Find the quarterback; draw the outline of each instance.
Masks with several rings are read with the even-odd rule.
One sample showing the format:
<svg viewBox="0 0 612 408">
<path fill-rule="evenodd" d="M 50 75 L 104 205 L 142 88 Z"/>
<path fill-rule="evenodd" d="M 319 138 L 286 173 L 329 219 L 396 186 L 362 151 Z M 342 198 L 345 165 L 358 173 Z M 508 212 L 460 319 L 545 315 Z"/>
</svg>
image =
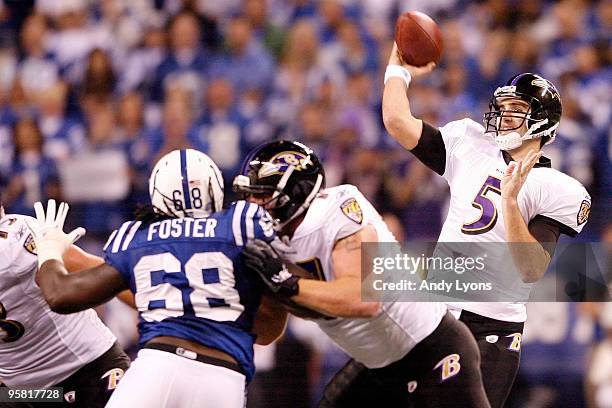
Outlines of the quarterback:
<svg viewBox="0 0 612 408">
<path fill-rule="evenodd" d="M 387 302 L 361 302 L 361 242 L 395 242 L 395 238 L 379 214 L 354 185 L 343 185 L 326 189 L 324 170 L 315 153 L 302 143 L 279 141 L 265 144 L 255 149 L 246 159 L 241 174 L 234 180 L 234 189 L 270 211 L 280 235 L 290 239 L 288 248 L 280 253 L 264 241 L 256 240 L 246 246 L 245 255 L 247 264 L 258 273 L 271 291 L 291 304 L 289 310 L 315 310 L 311 316 L 324 332 L 353 358 L 335 377 L 327 388 L 320 407 L 403 407 L 413 403 L 420 407 L 455 407 L 459 399 L 465 407 L 489 407 L 478 368 L 479 358 L 476 344 L 466 327 L 455 320 L 441 303 Z M 285 268 L 296 265 L 310 273 L 311 279 L 302 279 Z"/>
<path fill-rule="evenodd" d="M 67 235 L 61 230 L 67 208 L 63 202 L 56 216 L 54 208 L 48 208 L 46 215 L 40 203 L 35 206 L 37 217 L 43 226 L 35 235 L 41 267 L 38 276 L 45 299 L 55 309 L 65 313 L 71 313 L 103 302 L 128 287 L 133 292 L 140 319 L 139 327 L 141 350 L 106 407 L 131 407 L 244 407 L 246 386 L 254 373 L 253 343 L 267 344 L 277 338 L 284 329 L 287 314 L 281 306 L 262 299 L 262 287 L 256 275 L 244 268 L 241 253 L 247 240 L 256 238 L 268 243 L 276 237 L 270 217 L 261 207 L 241 200 L 222 212 L 223 179 L 215 163 L 206 155 L 194 149 L 173 150 L 160 159 L 152 171 L 149 186 L 151 206 L 139 214 L 136 220 L 126 222 L 110 236 L 104 248 L 105 264 L 71 275 L 66 274 L 61 255 L 66 245 L 85 232 L 80 228 Z"/>
<path fill-rule="evenodd" d="M 529 291 L 530 285 L 539 280 L 547 270 L 560 234 L 574 236 L 581 231 L 587 220 L 591 204 L 590 196 L 578 181 L 552 168 L 550 160 L 542 156 L 541 147 L 553 141 L 562 115 L 562 105 L 559 93 L 551 82 L 536 74 L 522 73 L 514 76 L 494 92 L 484 122 L 486 127 L 469 119 L 455 121 L 438 128 L 412 116 L 407 95 L 411 78 L 425 74 L 433 69 L 433 62 L 424 67 L 412 67 L 402 62 L 394 45 L 385 77 L 382 111 L 385 127 L 394 138 L 426 165 L 445 179 L 450 187 L 450 206 L 438 242 L 468 242 L 487 249 L 486 243 L 509 243 L 506 257 L 489 256 L 487 265 L 496 272 L 484 278 L 493 281 L 509 275 L 515 280 L 515 288 Z M 450 310 L 470 328 L 478 343 L 481 354 L 481 367 L 485 388 L 492 407 L 502 407 L 512 386 L 520 361 L 520 344 L 526 313 L 525 302 L 449 303 Z"/>
<path fill-rule="evenodd" d="M 32 224 L 37 221 L 31 217 L 15 214 L 6 214 L 0 202 L 0 322 L 0 379 L 6 387 L 63 387 L 65 402 L 81 407 L 104 407 L 108 399 L 129 365 L 129 359 L 117 343 L 115 337 L 91 309 L 67 316 L 56 313 L 49 308 L 35 279 L 38 267 L 36 246 L 26 222 Z M 102 263 L 101 259 L 87 254 L 75 246 L 69 246 L 63 257 L 67 270 L 74 271 Z"/>
</svg>

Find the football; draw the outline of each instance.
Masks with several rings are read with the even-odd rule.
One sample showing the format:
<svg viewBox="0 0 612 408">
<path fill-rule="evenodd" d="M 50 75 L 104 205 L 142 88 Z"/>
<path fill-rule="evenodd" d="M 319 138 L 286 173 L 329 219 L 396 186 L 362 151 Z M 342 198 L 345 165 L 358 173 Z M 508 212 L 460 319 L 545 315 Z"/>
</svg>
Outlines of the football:
<svg viewBox="0 0 612 408">
<path fill-rule="evenodd" d="M 441 57 L 443 46 L 443 42 L 441 30 L 432 18 L 425 14 L 417 11 L 412 11 L 401 14 L 396 22 L 395 39 L 398 49 L 403 60 L 406 64 L 419 67 L 426 65 L 430 62 L 438 63 Z"/>
</svg>

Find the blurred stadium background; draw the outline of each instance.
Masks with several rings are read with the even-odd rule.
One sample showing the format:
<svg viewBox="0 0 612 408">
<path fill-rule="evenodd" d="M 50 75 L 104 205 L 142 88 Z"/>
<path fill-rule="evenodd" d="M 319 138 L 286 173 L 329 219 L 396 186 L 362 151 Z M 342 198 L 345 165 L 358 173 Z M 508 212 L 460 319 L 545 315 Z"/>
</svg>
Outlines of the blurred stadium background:
<svg viewBox="0 0 612 408">
<path fill-rule="evenodd" d="M 612 2 L 589 0 L 318 0 L 6 0 L 0 4 L 0 186 L 7 211 L 31 214 L 33 202 L 51 197 L 70 201 L 73 211 L 69 223 L 86 227 L 89 235 L 82 245 L 98 254 L 108 234 L 132 214 L 136 204 L 148 201 L 147 178 L 153 162 L 174 148 L 194 147 L 208 153 L 222 168 L 228 188 L 247 150 L 264 141 L 280 138 L 301 140 L 314 148 L 325 162 L 329 186 L 346 182 L 357 185 L 384 215 L 400 240 L 436 240 L 445 211 L 447 191 L 444 181 L 399 148 L 384 131 L 380 113 L 383 74 L 392 42 L 395 17 L 405 10 L 420 10 L 436 18 L 446 38 L 442 63 L 431 75 L 410 85 L 411 102 L 415 115 L 438 125 L 466 116 L 480 122 L 493 89 L 513 74 L 524 70 L 542 74 L 559 86 L 565 109 L 556 142 L 545 149 L 554 166 L 581 181 L 593 195 L 592 217 L 578 240 L 612 242 L 610 129 L 612 84 L 610 37 L 612 30 Z M 508 407 L 612 407 L 612 307 L 600 304 L 531 304 L 524 342 L 522 366 Z M 312 324 L 295 318 L 282 342 L 256 352 L 259 374 L 250 389 L 249 407 L 310 407 L 326 382 L 347 358 Z M 113 301 L 99 310 L 126 348 L 134 351 L 137 338 L 134 313 Z"/>
</svg>

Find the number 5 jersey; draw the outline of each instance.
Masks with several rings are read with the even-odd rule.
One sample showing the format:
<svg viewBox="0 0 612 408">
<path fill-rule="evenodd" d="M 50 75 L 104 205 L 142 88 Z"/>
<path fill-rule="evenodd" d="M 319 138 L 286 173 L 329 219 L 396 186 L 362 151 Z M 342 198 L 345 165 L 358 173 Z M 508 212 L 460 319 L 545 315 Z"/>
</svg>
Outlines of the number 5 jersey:
<svg viewBox="0 0 612 408">
<path fill-rule="evenodd" d="M 439 129 L 444 146 L 434 152 L 441 157 L 431 154 L 425 161 L 428 166 L 443 176 L 450 186 L 450 203 L 448 212 L 438 242 L 468 242 L 480 247 L 480 253 L 488 253 L 485 272 L 487 281 L 499 284 L 507 279 L 510 274 L 516 274 L 512 288 L 528 294 L 532 285 L 523 283 L 514 268 L 508 251 L 503 249 L 501 245 L 489 245 L 484 243 L 502 243 L 507 241 L 505 226 L 501 206 L 501 180 L 511 158 L 507 153 L 499 150 L 492 137 L 484 134 L 484 127 L 468 118 L 450 123 Z M 591 199 L 585 188 L 575 179 L 552 168 L 549 159 L 542 157 L 530 172 L 518 195 L 518 205 L 525 223 L 540 222 L 551 224 L 562 233 L 573 237 L 581 231 L 587 221 L 591 204 Z M 453 306 L 495 319 L 513 322 L 522 322 L 526 320 L 526 310 L 523 302 L 487 302 L 483 303 L 448 303 Z M 414 151 L 423 162 L 423 152 Z"/>
</svg>

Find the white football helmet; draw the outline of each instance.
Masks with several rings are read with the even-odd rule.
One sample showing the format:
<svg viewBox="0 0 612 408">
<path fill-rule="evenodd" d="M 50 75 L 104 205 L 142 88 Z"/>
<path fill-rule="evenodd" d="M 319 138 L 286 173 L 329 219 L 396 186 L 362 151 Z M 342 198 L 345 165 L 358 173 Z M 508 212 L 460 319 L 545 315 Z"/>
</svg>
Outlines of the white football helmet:
<svg viewBox="0 0 612 408">
<path fill-rule="evenodd" d="M 223 188 L 223 178 L 220 170 L 210 157 L 199 151 L 192 149 L 173 150 L 164 156 L 156 163 L 149 180 L 149 191 L 152 204 L 156 211 L 174 217 L 185 217 L 202 218 L 222 209 L 224 195 Z"/>
</svg>

